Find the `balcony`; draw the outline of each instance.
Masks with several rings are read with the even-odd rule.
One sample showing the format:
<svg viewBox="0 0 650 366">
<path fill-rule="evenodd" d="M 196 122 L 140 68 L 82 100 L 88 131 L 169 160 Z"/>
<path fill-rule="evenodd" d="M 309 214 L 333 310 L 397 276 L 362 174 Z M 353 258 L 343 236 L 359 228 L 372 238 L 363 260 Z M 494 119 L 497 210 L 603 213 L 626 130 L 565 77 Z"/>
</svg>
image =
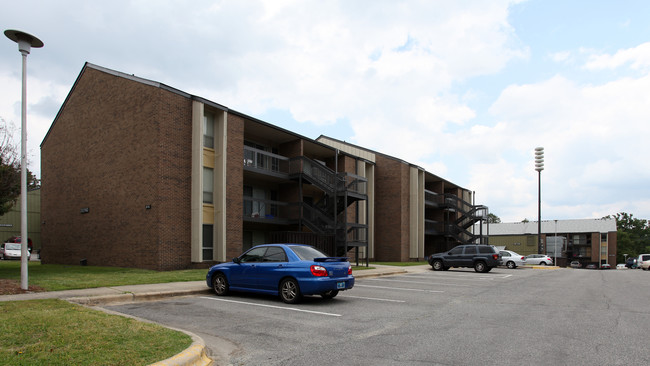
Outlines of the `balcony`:
<svg viewBox="0 0 650 366">
<path fill-rule="evenodd" d="M 444 223 L 432 220 L 429 220 L 425 219 L 425 234 L 428 235 L 443 235 L 445 232 L 444 227 L 445 227 Z"/>
<path fill-rule="evenodd" d="M 282 224 L 286 225 L 295 223 L 300 215 L 300 205 L 296 203 L 292 203 L 261 199 L 250 197 L 243 197 L 243 220 L 251 222 L 259 222 L 277 224 Z"/>
<path fill-rule="evenodd" d="M 444 204 L 444 195 L 441 195 L 432 191 L 426 190 L 425 188 L 424 193 L 425 205 L 431 207 L 435 208 L 439 208 L 443 206 Z"/>
<path fill-rule="evenodd" d="M 284 178 L 288 178 L 290 166 L 289 162 L 289 158 L 283 156 L 247 146 L 244 146 L 244 157 L 243 164 L 245 170 L 254 172 Z"/>
<path fill-rule="evenodd" d="M 339 181 L 339 192 L 346 192 L 347 190 L 348 194 L 353 194 L 365 198 L 367 195 L 367 189 L 368 183 L 366 178 L 354 174 L 348 173 L 338 173 Z"/>
</svg>

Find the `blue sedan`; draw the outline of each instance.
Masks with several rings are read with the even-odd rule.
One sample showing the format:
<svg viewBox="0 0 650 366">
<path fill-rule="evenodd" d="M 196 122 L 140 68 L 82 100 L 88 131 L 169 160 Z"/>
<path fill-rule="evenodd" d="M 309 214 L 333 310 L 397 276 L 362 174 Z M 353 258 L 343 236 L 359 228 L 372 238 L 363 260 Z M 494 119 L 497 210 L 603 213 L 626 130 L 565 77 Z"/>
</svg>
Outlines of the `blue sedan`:
<svg viewBox="0 0 650 366">
<path fill-rule="evenodd" d="M 350 263 L 346 257 L 330 257 L 311 246 L 299 244 L 266 244 L 253 247 L 230 262 L 218 264 L 211 267 L 208 272 L 206 278 L 207 285 L 213 289 L 218 296 L 226 295 L 231 291 L 238 291 L 277 295 L 286 303 L 297 303 L 303 295 L 320 295 L 327 300 L 334 297 L 341 291 L 351 289 L 354 285 L 354 279 Z"/>
</svg>

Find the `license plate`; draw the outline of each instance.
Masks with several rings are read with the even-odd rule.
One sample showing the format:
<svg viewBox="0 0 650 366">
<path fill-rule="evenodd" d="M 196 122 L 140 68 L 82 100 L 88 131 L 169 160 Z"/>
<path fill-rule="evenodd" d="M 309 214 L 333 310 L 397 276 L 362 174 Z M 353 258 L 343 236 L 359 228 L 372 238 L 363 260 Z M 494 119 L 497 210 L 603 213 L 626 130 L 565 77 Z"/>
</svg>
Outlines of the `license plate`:
<svg viewBox="0 0 650 366">
<path fill-rule="evenodd" d="M 345 289 L 346 285 L 345 282 L 338 282 L 337 285 L 337 289 Z"/>
</svg>

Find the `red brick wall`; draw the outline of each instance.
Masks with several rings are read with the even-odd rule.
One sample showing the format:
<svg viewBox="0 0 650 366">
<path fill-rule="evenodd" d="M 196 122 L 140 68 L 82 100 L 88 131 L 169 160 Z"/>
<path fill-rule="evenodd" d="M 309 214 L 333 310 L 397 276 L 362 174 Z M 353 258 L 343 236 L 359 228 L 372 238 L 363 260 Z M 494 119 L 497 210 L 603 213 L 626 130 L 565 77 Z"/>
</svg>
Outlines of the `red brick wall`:
<svg viewBox="0 0 650 366">
<path fill-rule="evenodd" d="M 244 119 L 238 115 L 232 114 L 228 114 L 227 125 L 227 156 L 226 171 L 227 175 L 226 180 L 226 242 L 227 246 L 226 251 L 226 258 L 231 258 L 241 255 L 243 248 L 243 167 L 244 135 Z"/>
<path fill-rule="evenodd" d="M 43 238 L 42 263 L 78 264 L 80 260 L 86 259 L 89 265 L 101 265 L 163 269 L 183 268 L 189 265 L 191 150 L 191 100 L 155 87 L 132 81 L 86 67 L 70 94 L 59 116 L 42 145 L 42 234 Z M 89 212 L 85 214 L 80 213 L 81 208 L 88 208 Z"/>
<path fill-rule="evenodd" d="M 617 233 L 618 232 L 614 231 L 608 233 L 608 263 L 614 266 L 617 264 L 617 257 L 616 259 L 617 251 Z"/>
<path fill-rule="evenodd" d="M 380 261 L 409 261 L 408 235 L 409 199 L 409 166 L 398 161 L 377 155 L 375 174 L 375 194 L 378 198 L 375 203 L 375 260 Z"/>
</svg>

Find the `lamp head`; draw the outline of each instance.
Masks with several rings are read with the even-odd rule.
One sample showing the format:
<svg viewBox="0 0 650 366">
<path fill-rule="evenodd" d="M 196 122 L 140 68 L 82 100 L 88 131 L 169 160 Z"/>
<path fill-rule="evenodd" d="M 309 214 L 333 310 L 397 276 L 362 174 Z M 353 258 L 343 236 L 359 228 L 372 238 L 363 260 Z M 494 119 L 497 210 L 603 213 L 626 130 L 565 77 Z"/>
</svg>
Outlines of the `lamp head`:
<svg viewBox="0 0 650 366">
<path fill-rule="evenodd" d="M 21 31 L 8 29 L 4 31 L 5 36 L 15 42 L 18 43 L 19 51 L 24 54 L 29 54 L 31 47 L 38 48 L 43 47 L 44 43 L 36 37 L 27 33 Z"/>
</svg>

